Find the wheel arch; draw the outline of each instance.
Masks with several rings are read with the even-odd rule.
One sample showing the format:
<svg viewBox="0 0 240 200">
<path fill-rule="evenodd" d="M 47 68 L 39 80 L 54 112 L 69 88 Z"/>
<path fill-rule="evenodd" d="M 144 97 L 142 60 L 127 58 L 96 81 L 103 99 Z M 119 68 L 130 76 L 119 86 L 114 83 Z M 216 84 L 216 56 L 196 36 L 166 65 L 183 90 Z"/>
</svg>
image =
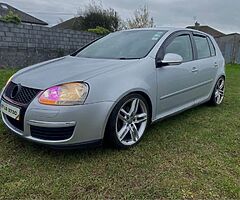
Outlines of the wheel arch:
<svg viewBox="0 0 240 200">
<path fill-rule="evenodd" d="M 222 77 L 224 77 L 224 80 L 226 80 L 226 74 L 224 73 L 220 73 L 222 74 L 217 75 L 213 81 L 214 81 L 212 87 L 210 91 L 208 99 L 209 98 L 210 99 L 215 87 L 215 85 L 216 85 L 218 80 Z"/>
<path fill-rule="evenodd" d="M 107 126 L 110 116 L 113 111 L 113 110 L 119 101 L 125 97 L 132 94 L 138 94 L 140 95 L 147 101 L 150 113 L 149 120 L 150 118 L 150 123 L 152 123 L 153 110 L 153 106 L 152 101 L 149 94 L 146 94 L 148 93 L 142 90 L 133 90 L 129 91 L 120 96 L 114 103 L 110 109 L 107 116 L 105 120 L 102 136 L 103 139 L 105 136 Z"/>
</svg>

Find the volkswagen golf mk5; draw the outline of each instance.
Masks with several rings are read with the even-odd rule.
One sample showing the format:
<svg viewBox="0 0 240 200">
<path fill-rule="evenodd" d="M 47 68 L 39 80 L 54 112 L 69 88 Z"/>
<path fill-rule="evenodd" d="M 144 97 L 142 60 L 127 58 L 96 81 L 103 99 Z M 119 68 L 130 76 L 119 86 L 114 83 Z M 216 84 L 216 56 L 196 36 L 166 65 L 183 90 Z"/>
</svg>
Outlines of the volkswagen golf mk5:
<svg viewBox="0 0 240 200">
<path fill-rule="evenodd" d="M 34 65 L 19 71 L 8 81 L 1 94 L 1 114 L 3 122 L 14 134 L 31 141 L 57 147 L 71 147 L 81 145 L 99 144 L 105 141 L 117 148 L 126 148 L 136 145 L 142 138 L 148 125 L 156 121 L 180 112 L 203 103 L 208 102 L 215 106 L 221 104 L 224 98 L 225 82 L 225 62 L 217 44 L 211 36 L 195 30 L 171 28 L 155 28 L 153 29 L 141 29 L 129 30 L 112 33 L 80 49 L 71 55 Z"/>
</svg>

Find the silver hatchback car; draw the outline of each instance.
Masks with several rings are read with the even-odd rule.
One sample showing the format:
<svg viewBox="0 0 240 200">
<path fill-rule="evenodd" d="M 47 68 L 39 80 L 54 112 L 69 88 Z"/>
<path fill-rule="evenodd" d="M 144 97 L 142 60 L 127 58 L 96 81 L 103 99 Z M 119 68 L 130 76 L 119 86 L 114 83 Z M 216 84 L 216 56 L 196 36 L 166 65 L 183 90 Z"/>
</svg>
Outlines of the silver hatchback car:
<svg viewBox="0 0 240 200">
<path fill-rule="evenodd" d="M 180 112 L 203 103 L 208 102 L 214 105 L 218 105 L 222 103 L 224 97 L 225 83 L 225 62 L 217 44 L 211 36 L 194 30 L 169 28 L 155 28 L 153 29 L 139 29 L 123 31 L 112 33 L 88 45 L 71 55 L 45 62 L 20 70 L 7 83 L 1 94 L 1 114 L 4 124 L 14 133 L 27 140 L 60 148 L 65 147 L 73 147 L 94 144 L 100 144 L 105 141 L 117 148 L 127 148 L 137 144 L 141 139 L 148 125 L 156 121 Z"/>
</svg>

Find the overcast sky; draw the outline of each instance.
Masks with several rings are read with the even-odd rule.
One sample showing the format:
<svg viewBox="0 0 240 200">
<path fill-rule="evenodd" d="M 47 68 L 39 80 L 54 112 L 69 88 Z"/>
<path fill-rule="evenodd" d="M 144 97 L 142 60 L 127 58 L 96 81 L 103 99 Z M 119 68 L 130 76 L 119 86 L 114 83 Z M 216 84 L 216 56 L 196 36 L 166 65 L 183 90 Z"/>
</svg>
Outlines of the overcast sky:
<svg viewBox="0 0 240 200">
<path fill-rule="evenodd" d="M 147 4 L 149 8 L 151 16 L 153 16 L 156 26 L 171 26 L 184 27 L 189 25 L 193 25 L 195 16 L 201 25 L 209 25 L 217 29 L 226 33 L 240 32 L 240 0 L 102 0 L 103 6 L 107 8 L 110 7 L 115 9 L 123 19 L 131 16 L 136 8 L 142 5 Z M 39 18 L 47 22 L 51 25 L 59 24 L 60 18 L 66 20 L 76 15 L 78 10 L 88 4 L 90 0 L 2 0 L 2 1 Z"/>
</svg>

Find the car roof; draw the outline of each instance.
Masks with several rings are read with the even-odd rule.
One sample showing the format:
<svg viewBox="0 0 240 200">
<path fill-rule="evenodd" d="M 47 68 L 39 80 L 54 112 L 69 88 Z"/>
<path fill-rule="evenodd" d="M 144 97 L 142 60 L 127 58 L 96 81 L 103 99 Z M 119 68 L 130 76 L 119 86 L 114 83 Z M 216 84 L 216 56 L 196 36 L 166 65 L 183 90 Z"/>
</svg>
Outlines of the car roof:
<svg viewBox="0 0 240 200">
<path fill-rule="evenodd" d="M 169 27 L 155 27 L 153 28 L 138 28 L 126 30 L 123 31 L 131 31 L 146 30 L 150 30 L 165 31 L 169 32 L 184 31 L 190 31 L 196 33 L 205 34 L 203 35 L 212 36 L 206 33 L 201 31 L 195 30 L 189 28 L 185 28 Z"/>
</svg>

